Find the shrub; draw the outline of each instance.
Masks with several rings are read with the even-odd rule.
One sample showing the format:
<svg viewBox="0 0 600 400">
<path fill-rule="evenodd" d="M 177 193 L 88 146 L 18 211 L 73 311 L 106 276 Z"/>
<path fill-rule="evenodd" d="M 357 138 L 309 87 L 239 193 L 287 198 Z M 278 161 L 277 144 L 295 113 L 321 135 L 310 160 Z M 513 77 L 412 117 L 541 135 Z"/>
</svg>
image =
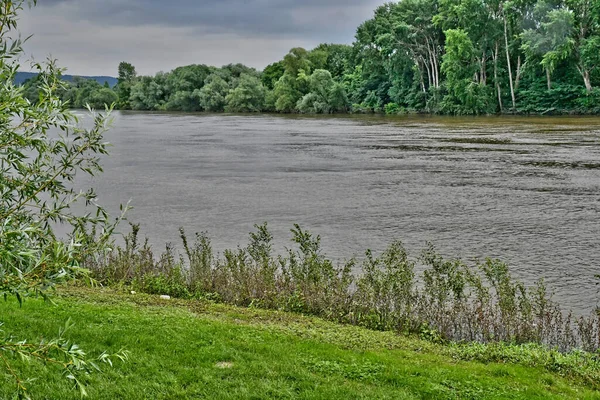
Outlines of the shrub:
<svg viewBox="0 0 600 400">
<path fill-rule="evenodd" d="M 385 114 L 390 115 L 395 115 L 400 114 L 401 110 L 401 106 L 396 103 L 389 103 L 384 106 Z"/>
<path fill-rule="evenodd" d="M 59 99 L 58 93 L 66 87 L 60 78 L 61 72 L 53 61 L 32 66 L 39 71 L 38 81 L 40 90 L 38 101 L 33 105 L 25 96 L 24 89 L 13 84 L 19 66 L 19 58 L 23 54 L 21 41 L 11 39 L 16 32 L 17 15 L 22 9 L 24 1 L 5 1 L 0 8 L 0 76 L 3 82 L 0 89 L 0 293 L 5 299 L 14 295 L 21 304 L 27 296 L 47 296 L 47 292 L 60 283 L 77 278 L 88 278 L 87 271 L 80 267 L 82 261 L 108 249 L 111 234 L 118 223 L 110 223 L 106 213 L 99 205 L 90 215 L 74 212 L 73 205 L 78 202 L 87 205 L 95 204 L 96 197 L 93 190 L 77 192 L 71 186 L 76 174 L 86 173 L 92 176 L 101 171 L 99 156 L 107 153 L 107 146 L 102 136 L 108 125 L 108 115 L 93 114 L 92 129 L 81 128 L 75 116 L 68 111 L 66 104 Z M 55 339 L 26 342 L 12 335 L 0 336 L 0 369 L 4 369 L 15 378 L 17 397 L 26 397 L 25 379 L 21 378 L 11 366 L 15 358 L 38 361 L 42 364 L 54 363 L 62 366 L 66 377 L 73 380 L 84 395 L 86 391 L 80 383 L 81 374 L 97 368 L 92 359 L 76 346 L 67 341 L 63 331 Z M 58 223 L 72 226 L 69 242 L 65 243 L 57 239 L 53 229 Z M 110 363 L 110 357 L 103 353 L 96 361 Z M 53 129 L 61 132 L 59 138 L 51 137 L 49 132 Z M 126 354 L 120 352 L 116 356 L 124 359 Z"/>
</svg>

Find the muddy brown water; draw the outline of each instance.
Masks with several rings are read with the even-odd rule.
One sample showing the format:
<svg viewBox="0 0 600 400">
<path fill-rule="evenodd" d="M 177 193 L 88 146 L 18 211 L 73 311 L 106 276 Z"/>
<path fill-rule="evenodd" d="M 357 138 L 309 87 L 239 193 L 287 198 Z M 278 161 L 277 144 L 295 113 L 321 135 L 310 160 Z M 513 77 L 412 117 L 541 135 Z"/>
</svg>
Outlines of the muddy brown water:
<svg viewBox="0 0 600 400">
<path fill-rule="evenodd" d="M 110 157 L 104 158 L 105 173 L 93 182 L 103 204 L 113 211 L 130 199 L 134 208 L 128 218 L 141 224 L 143 234 L 161 250 L 166 242 L 178 243 L 178 228 L 183 225 L 189 233 L 207 230 L 217 251 L 245 244 L 254 224 L 268 221 L 278 251 L 289 245 L 294 222 L 322 237 L 324 252 L 337 261 L 364 254 L 365 250 L 381 251 L 393 240 L 400 239 L 415 257 L 429 240 L 443 255 L 468 259 L 488 257 L 500 258 L 512 266 L 513 275 L 530 284 L 542 277 L 564 307 L 587 312 L 597 305 L 598 294 L 594 275 L 600 272 L 600 118 L 553 117 L 535 118 L 513 117 L 468 118 L 359 116 L 321 117 L 263 115 L 250 116 L 116 112 L 115 123 L 107 138 L 113 145 Z"/>
</svg>

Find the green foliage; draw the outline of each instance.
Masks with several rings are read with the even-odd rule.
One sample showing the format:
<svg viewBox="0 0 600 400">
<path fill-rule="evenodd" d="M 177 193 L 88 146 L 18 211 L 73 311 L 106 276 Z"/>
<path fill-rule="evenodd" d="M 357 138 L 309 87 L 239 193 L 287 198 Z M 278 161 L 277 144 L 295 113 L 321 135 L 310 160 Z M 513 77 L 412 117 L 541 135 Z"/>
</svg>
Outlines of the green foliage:
<svg viewBox="0 0 600 400">
<path fill-rule="evenodd" d="M 338 44 L 321 44 L 310 52 L 325 54 L 325 59 L 322 66 L 317 68 L 328 70 L 334 79 L 341 80 L 352 66 L 352 56 L 353 49 L 351 46 Z"/>
<path fill-rule="evenodd" d="M 133 110 L 162 110 L 168 99 L 169 95 L 166 88 L 166 82 L 167 78 L 164 73 L 158 73 L 154 78 L 148 77 L 142 77 L 138 79 L 131 89 L 130 104 Z"/>
<path fill-rule="evenodd" d="M 118 67 L 118 82 L 119 84 L 133 81 L 137 77 L 137 73 L 135 67 L 131 64 L 127 62 L 121 62 Z"/>
<path fill-rule="evenodd" d="M 0 9 L 0 75 L 5 83 L 0 86 L 0 156 L 0 295 L 6 300 L 13 295 L 21 305 L 25 298 L 32 296 L 47 298 L 47 292 L 59 284 L 79 278 L 89 279 L 88 272 L 80 264 L 109 249 L 112 234 L 119 220 L 111 222 L 103 208 L 96 204 L 96 196 L 93 190 L 76 191 L 73 187 L 75 176 L 82 173 L 93 176 L 102 171 L 99 160 L 108 150 L 103 134 L 108 127 L 110 108 L 105 115 L 92 114 L 92 126 L 89 130 L 81 127 L 76 117 L 67 110 L 68 105 L 58 97 L 67 91 L 68 86 L 61 78 L 61 72 L 53 61 L 32 65 L 40 73 L 35 81 L 37 96 L 35 103 L 28 101 L 24 87 L 17 87 L 12 84 L 23 52 L 22 41 L 10 38 L 17 28 L 16 19 L 25 2 L 3 2 Z M 57 338 L 35 342 L 26 342 L 10 334 L 0 338 L 0 368 L 10 374 L 16 383 L 16 397 L 28 398 L 27 381 L 11 369 L 17 358 L 27 362 L 35 360 L 44 364 L 55 363 L 62 366 L 65 376 L 75 382 L 84 396 L 85 391 L 79 380 L 80 374 L 99 368 L 80 348 L 64 339 L 62 330 Z M 113 92 L 94 81 L 75 80 L 79 90 L 75 101 L 105 107 L 116 99 Z M 59 224 L 73 228 L 66 243 L 55 236 L 54 228 Z M 76 203 L 89 208 L 87 213 L 75 212 Z M 109 355 L 102 354 L 99 361 L 110 363 Z"/>
<path fill-rule="evenodd" d="M 213 112 L 219 112 L 224 110 L 226 103 L 226 97 L 230 89 L 228 83 L 217 74 L 213 73 L 207 77 L 204 86 L 195 92 L 198 93 L 199 103 L 203 110 Z"/>
<path fill-rule="evenodd" d="M 385 113 L 388 115 L 396 115 L 400 113 L 401 111 L 401 106 L 396 103 L 389 103 L 385 105 Z"/>
<path fill-rule="evenodd" d="M 260 80 L 254 76 L 246 74 L 242 74 L 239 79 L 235 88 L 230 91 L 225 100 L 227 104 L 225 108 L 227 112 L 259 112 L 263 109 L 265 101 L 265 90 Z"/>
<path fill-rule="evenodd" d="M 261 75 L 261 80 L 264 86 L 269 90 L 273 90 L 276 83 L 283 75 L 285 71 L 284 68 L 283 63 L 284 62 L 281 61 L 268 65 L 263 71 Z"/>
<path fill-rule="evenodd" d="M 328 95 L 328 101 L 330 108 L 333 112 L 338 112 L 342 113 L 348 111 L 350 105 L 347 93 L 345 88 L 343 84 L 336 82 L 330 89 Z"/>
<path fill-rule="evenodd" d="M 291 49 L 287 55 L 283 59 L 283 65 L 285 73 L 286 73 L 293 77 L 297 77 L 301 70 L 308 74 L 311 72 L 312 64 L 309 58 L 309 52 L 303 48 L 297 47 Z"/>
<path fill-rule="evenodd" d="M 552 89 L 548 90 L 545 84 L 538 82 L 536 86 L 532 85 L 528 90 L 520 90 L 518 93 L 519 105 L 518 109 L 521 113 L 530 114 L 547 114 L 580 113 L 586 113 L 593 112 L 594 108 L 598 105 L 594 95 L 597 91 L 587 94 L 581 86 L 571 85 L 562 83 L 553 85 Z"/>
<path fill-rule="evenodd" d="M 128 109 L 131 107 L 129 101 L 131 94 L 131 87 L 133 83 L 137 76 L 137 73 L 134 66 L 132 64 L 125 62 L 121 62 L 118 67 L 118 83 L 115 89 L 117 96 L 117 107 L 121 109 Z"/>
<path fill-rule="evenodd" d="M 283 112 L 293 112 L 299 99 L 301 98 L 302 94 L 296 88 L 297 85 L 296 78 L 286 72 L 277 82 L 274 87 L 273 94 L 275 101 L 274 103 L 276 111 Z"/>
<path fill-rule="evenodd" d="M 522 2 L 459 0 L 408 0 L 387 4 L 376 9 L 374 17 L 358 27 L 354 47 L 355 73 L 346 75 L 345 81 L 352 101 L 357 104 L 355 111 L 379 110 L 382 105 L 392 102 L 412 111 L 459 114 L 488 114 L 502 110 L 512 91 L 517 93 L 517 108 L 529 112 L 542 112 L 546 110 L 529 103 L 519 92 L 533 90 L 539 80 L 547 80 L 548 87 L 552 76 L 558 85 L 585 86 L 588 93 L 598 84 L 595 40 L 598 36 L 598 6 L 591 0 L 559 0 L 547 3 L 527 1 Z M 575 106 L 572 98 L 553 97 L 555 112 L 593 112 L 593 108 Z M 531 71 L 536 78 L 524 77 Z M 451 35 L 444 39 L 442 29 Z"/>
<path fill-rule="evenodd" d="M 227 76 L 229 81 L 235 83 L 237 79 L 238 79 L 243 75 L 249 75 L 255 77 L 259 77 L 260 73 L 253 68 L 249 67 L 239 63 L 235 64 L 229 64 L 222 67 L 219 72 L 223 73 Z"/>
<path fill-rule="evenodd" d="M 600 88 L 594 88 L 593 90 L 582 97 L 578 97 L 576 101 L 577 107 L 583 110 L 582 113 L 592 113 L 596 114 L 600 113 Z"/>
<path fill-rule="evenodd" d="M 536 3 L 534 10 L 534 15 L 539 21 L 538 26 L 533 29 L 529 29 L 524 31 L 521 36 L 523 42 L 522 48 L 526 55 L 528 60 L 533 62 L 542 59 L 538 62 L 546 71 L 548 82 L 548 89 L 551 90 L 551 84 L 550 77 L 559 64 L 570 56 L 574 48 L 573 29 L 574 21 L 572 11 L 565 8 L 553 8 L 552 5 L 542 0 Z"/>
<path fill-rule="evenodd" d="M 79 263 L 86 253 L 92 254 L 106 244 L 115 225 L 110 223 L 105 211 L 98 205 L 92 214 L 79 215 L 71 210 L 75 203 L 95 204 L 96 195 L 93 190 L 77 192 L 71 185 L 77 173 L 86 173 L 92 176 L 101 171 L 99 156 L 107 153 L 107 146 L 102 136 L 107 127 L 107 116 L 95 115 L 93 129 L 85 129 L 77 126 L 77 120 L 55 94 L 55 87 L 62 84 L 54 64 L 44 65 L 37 65 L 42 74 L 42 94 L 37 105 L 32 105 L 25 99 L 20 88 L 8 85 L 2 88 L 3 108 L 0 117 L 3 121 L 0 142 L 3 156 L 0 162 L 0 221 L 0 237 L 3 243 L 0 275 L 4 276 L 3 294 L 21 296 L 31 293 L 38 294 L 58 282 L 71 278 L 81 273 Z M 56 240 L 52 228 L 57 222 L 73 226 L 72 241 L 69 245 Z M 86 229 L 90 224 L 102 227 L 102 239 L 89 243 Z M 14 65 L 5 63 L 1 65 L 3 73 L 14 74 Z M 63 133 L 58 139 L 48 135 L 51 128 L 58 128 Z"/>
<path fill-rule="evenodd" d="M 106 107 L 109 107 L 117 102 L 118 98 L 117 94 L 110 88 L 102 87 L 102 88 L 92 93 L 91 94 L 85 103 L 94 109 L 102 109 Z"/>
<path fill-rule="evenodd" d="M 164 105 L 164 110 L 179 111 L 192 112 L 201 110 L 199 95 L 198 91 L 178 91 L 171 94 L 168 100 Z"/>
<path fill-rule="evenodd" d="M 309 93 L 299 100 L 296 107 L 300 112 L 307 113 L 323 113 L 328 114 L 334 112 L 342 112 L 347 110 L 348 106 L 348 100 L 345 89 L 343 85 L 334 81 L 329 71 L 321 69 L 316 69 L 308 79 L 309 83 Z"/>
<path fill-rule="evenodd" d="M 600 67 L 600 53 L 598 50 L 600 47 L 600 36 L 593 37 L 584 39 L 581 45 L 581 55 L 583 64 L 591 73 Z"/>
<path fill-rule="evenodd" d="M 382 109 L 382 104 L 383 102 L 380 96 L 379 97 L 376 91 L 369 91 L 362 104 L 361 105 L 368 110 L 372 112 L 380 112 Z"/>
<path fill-rule="evenodd" d="M 465 31 L 453 29 L 445 31 L 446 41 L 446 54 L 444 54 L 441 70 L 446 76 L 445 86 L 448 92 L 444 98 L 442 104 L 442 109 L 448 113 L 455 114 L 482 114 L 489 113 L 491 109 L 489 102 L 491 98 L 490 94 L 483 85 L 473 79 L 475 75 L 477 68 L 475 61 L 475 49 L 469 37 Z"/>
</svg>

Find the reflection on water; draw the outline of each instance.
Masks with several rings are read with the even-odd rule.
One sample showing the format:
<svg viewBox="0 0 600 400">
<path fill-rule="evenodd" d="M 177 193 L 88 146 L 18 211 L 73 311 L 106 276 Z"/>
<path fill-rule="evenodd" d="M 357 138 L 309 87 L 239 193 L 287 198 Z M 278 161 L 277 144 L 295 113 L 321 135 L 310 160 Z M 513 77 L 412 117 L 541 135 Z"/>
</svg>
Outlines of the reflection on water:
<svg viewBox="0 0 600 400">
<path fill-rule="evenodd" d="M 401 239 L 415 256 L 429 240 L 445 255 L 471 259 L 484 256 L 499 257 L 510 263 L 516 276 L 530 283 L 544 276 L 560 302 L 581 312 L 596 306 L 597 292 L 593 275 L 600 272 L 599 224 L 600 196 L 600 118 L 506 118 L 358 117 L 244 116 L 124 113 L 116 115 L 115 127 L 106 135 L 114 145 L 110 157 L 104 160 L 105 174 L 94 182 L 102 202 L 113 210 L 131 198 L 134 208 L 129 218 L 142 224 L 142 230 L 157 247 L 178 239 L 177 227 L 184 226 L 188 232 L 208 231 L 218 251 L 244 243 L 254 224 L 268 221 L 280 250 L 289 245 L 289 229 L 295 223 L 322 236 L 325 252 L 338 260 L 361 254 L 368 248 L 379 251 L 394 239 Z"/>
</svg>

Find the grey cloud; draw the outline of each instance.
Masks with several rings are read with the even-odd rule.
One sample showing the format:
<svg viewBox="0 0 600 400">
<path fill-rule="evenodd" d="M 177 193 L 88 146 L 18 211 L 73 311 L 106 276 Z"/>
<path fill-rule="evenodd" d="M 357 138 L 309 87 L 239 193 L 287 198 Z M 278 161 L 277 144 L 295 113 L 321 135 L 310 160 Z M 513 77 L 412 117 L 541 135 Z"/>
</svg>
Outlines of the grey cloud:
<svg viewBox="0 0 600 400">
<path fill-rule="evenodd" d="M 385 0 L 245 0 L 38 0 L 38 6 L 23 13 L 20 28 L 24 36 L 35 35 L 26 45 L 27 52 L 41 59 L 49 54 L 58 59 L 60 65 L 67 67 L 70 73 L 88 75 L 114 74 L 119 62 L 125 60 L 133 63 L 141 74 L 153 74 L 160 70 L 167 71 L 178 66 L 194 63 L 217 65 L 239 62 L 258 68 L 280 59 L 293 47 L 311 48 L 323 42 L 351 43 L 358 24 L 371 17 L 373 10 Z"/>
<path fill-rule="evenodd" d="M 255 35 L 273 35 L 290 37 L 300 35 L 313 38 L 323 37 L 323 41 L 350 41 L 357 24 L 370 17 L 369 11 L 379 4 L 379 0 L 357 0 L 353 1 L 333 0 L 309 0 L 305 1 L 283 0 L 210 0 L 206 1 L 180 0 L 171 1 L 157 0 L 42 0 L 39 4 L 44 7 L 63 7 L 65 12 L 72 13 L 74 17 L 87 20 L 93 23 L 122 26 L 154 25 L 178 27 L 193 27 L 199 34 L 214 33 L 235 33 Z"/>
</svg>

